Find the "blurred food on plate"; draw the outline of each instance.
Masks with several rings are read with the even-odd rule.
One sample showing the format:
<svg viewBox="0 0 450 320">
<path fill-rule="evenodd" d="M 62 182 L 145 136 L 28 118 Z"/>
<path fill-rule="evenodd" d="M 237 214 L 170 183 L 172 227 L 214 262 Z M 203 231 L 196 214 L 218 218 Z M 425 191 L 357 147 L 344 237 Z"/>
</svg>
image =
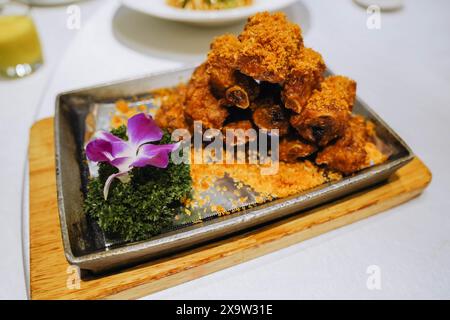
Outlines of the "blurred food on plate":
<svg viewBox="0 0 450 320">
<path fill-rule="evenodd" d="M 168 4 L 174 7 L 186 9 L 197 10 L 215 10 L 228 9 L 252 5 L 253 0 L 167 0 Z"/>
</svg>

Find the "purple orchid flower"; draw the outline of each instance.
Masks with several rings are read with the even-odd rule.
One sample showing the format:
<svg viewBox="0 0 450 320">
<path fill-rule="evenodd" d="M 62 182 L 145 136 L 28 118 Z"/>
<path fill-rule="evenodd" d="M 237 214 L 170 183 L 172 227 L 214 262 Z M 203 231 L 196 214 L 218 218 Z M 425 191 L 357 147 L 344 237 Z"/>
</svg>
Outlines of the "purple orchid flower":
<svg viewBox="0 0 450 320">
<path fill-rule="evenodd" d="M 169 161 L 169 154 L 179 148 L 180 143 L 161 145 L 156 145 L 149 143 L 159 141 L 163 137 L 163 133 L 150 115 L 141 113 L 132 117 L 128 120 L 127 131 L 128 141 L 123 140 L 106 131 L 100 131 L 96 133 L 96 137 L 87 144 L 86 149 L 86 154 L 88 159 L 94 162 L 106 162 L 117 168 L 119 172 L 108 177 L 104 187 L 104 198 L 107 199 L 108 194 L 111 183 L 116 178 L 124 178 L 133 167 L 145 167 L 149 165 L 160 168 L 167 168 Z"/>
</svg>

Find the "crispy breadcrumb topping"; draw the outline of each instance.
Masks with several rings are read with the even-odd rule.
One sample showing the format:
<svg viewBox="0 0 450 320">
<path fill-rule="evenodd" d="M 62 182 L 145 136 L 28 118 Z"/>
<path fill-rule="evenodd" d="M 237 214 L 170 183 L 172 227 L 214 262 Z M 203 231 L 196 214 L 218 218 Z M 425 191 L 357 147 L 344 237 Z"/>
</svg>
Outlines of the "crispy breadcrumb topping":
<svg viewBox="0 0 450 320">
<path fill-rule="evenodd" d="M 278 174 L 274 175 L 260 175 L 261 168 L 258 164 L 211 164 L 191 165 L 191 173 L 194 183 L 194 190 L 201 191 L 207 190 L 216 180 L 228 175 L 237 183 L 237 187 L 241 183 L 252 187 L 257 192 L 263 196 L 270 196 L 276 198 L 281 198 L 297 194 L 301 192 L 318 186 L 324 183 L 341 179 L 342 177 L 338 172 L 328 172 L 309 161 L 301 161 L 303 162 L 290 163 L 280 162 Z"/>
<path fill-rule="evenodd" d="M 245 206 L 251 200 L 239 193 L 247 185 L 259 194 L 257 203 L 263 203 L 269 199 L 286 197 L 313 188 L 330 181 L 335 181 L 370 166 L 385 162 L 387 158 L 377 143 L 376 128 L 374 124 L 360 116 L 352 115 L 356 94 L 356 82 L 344 76 L 324 76 L 326 65 L 320 53 L 304 46 L 300 27 L 288 21 L 284 14 L 263 12 L 250 17 L 243 31 L 238 37 L 228 34 L 215 38 L 205 62 L 196 69 L 188 83 L 172 89 L 164 89 L 152 93 L 161 106 L 155 115 L 158 125 L 171 131 L 178 128 L 192 128 L 193 121 L 202 121 L 204 128 L 215 128 L 224 132 L 228 129 L 278 129 L 280 140 L 278 173 L 274 175 L 261 175 L 261 164 L 223 164 L 217 163 L 191 164 L 191 174 L 194 185 L 193 199 L 186 199 L 187 215 L 191 213 L 191 205 L 209 205 L 209 209 L 225 215 L 226 209 L 202 192 L 213 187 L 219 195 L 227 192 L 223 186 L 218 187 L 215 182 L 224 177 L 231 177 L 235 183 L 235 196 L 233 208 Z M 122 124 L 128 115 L 134 112 L 125 101 L 118 101 L 112 122 L 116 126 Z M 228 142 L 237 145 L 249 143 L 249 137 Z"/>
<path fill-rule="evenodd" d="M 258 80 L 280 83 L 284 81 L 289 71 L 289 61 L 294 57 L 298 56 L 303 45 L 302 33 L 300 27 L 293 23 L 289 22 L 284 14 L 279 12 L 272 14 L 264 12 L 255 15 L 249 18 L 244 30 L 238 37 L 241 42 L 241 46 L 238 57 L 238 68 L 241 72 Z"/>
</svg>

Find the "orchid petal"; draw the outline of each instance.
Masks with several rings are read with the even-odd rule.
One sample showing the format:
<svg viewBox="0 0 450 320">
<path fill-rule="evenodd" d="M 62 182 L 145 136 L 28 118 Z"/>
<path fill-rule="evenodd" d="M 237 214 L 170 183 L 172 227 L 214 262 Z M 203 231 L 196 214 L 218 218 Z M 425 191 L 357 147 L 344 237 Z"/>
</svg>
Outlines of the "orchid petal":
<svg viewBox="0 0 450 320">
<path fill-rule="evenodd" d="M 117 158 L 109 162 L 112 166 L 116 167 L 119 171 L 120 172 L 126 172 L 130 170 L 131 168 L 131 166 L 136 157 L 120 157 L 122 158 Z"/>
<path fill-rule="evenodd" d="M 144 113 L 140 113 L 132 117 L 128 120 L 128 127 L 127 131 L 129 140 L 136 148 L 146 143 L 158 141 L 163 137 L 163 133 L 151 116 Z"/>
<path fill-rule="evenodd" d="M 112 146 L 110 142 L 100 139 L 94 139 L 87 144 L 86 149 L 86 155 L 88 159 L 94 162 L 109 162 L 112 158 Z"/>
<path fill-rule="evenodd" d="M 128 143 L 124 141 L 119 141 L 121 142 L 116 142 L 112 143 L 112 153 L 113 158 L 130 157 L 135 155 L 137 151 L 137 150 L 131 147 Z"/>
<path fill-rule="evenodd" d="M 140 147 L 138 154 L 135 160 L 130 166 L 137 167 L 144 167 L 150 165 L 160 168 L 167 168 L 169 161 L 169 154 L 179 148 L 180 142 L 173 144 L 160 145 L 146 144 Z"/>
<path fill-rule="evenodd" d="M 108 177 L 105 183 L 103 193 L 106 201 L 112 181 L 117 177 L 123 179 L 133 167 L 144 167 L 150 165 L 160 168 L 166 168 L 169 163 L 169 154 L 179 148 L 181 143 L 161 145 L 153 145 L 148 143 L 161 140 L 163 136 L 163 132 L 156 124 L 152 117 L 144 113 L 140 113 L 129 119 L 127 132 L 129 140 L 125 141 L 104 130 L 97 133 L 95 138 L 86 145 L 86 155 L 89 160 L 96 162 L 106 162 L 118 169 L 119 172 Z"/>
<path fill-rule="evenodd" d="M 111 150 L 111 154 L 113 158 L 121 157 L 126 155 L 129 156 L 136 152 L 136 151 L 132 150 L 132 149 L 129 143 L 110 133 L 105 131 L 101 131 L 97 133 L 97 138 L 103 140 L 107 141 L 111 144 L 112 148 Z"/>
<path fill-rule="evenodd" d="M 89 160 L 96 162 L 109 162 L 113 160 L 118 157 L 131 156 L 137 153 L 127 142 L 107 132 L 101 131 L 96 135 L 96 138 L 94 140 L 90 141 L 86 147 L 86 154 Z"/>
<path fill-rule="evenodd" d="M 105 131 L 98 131 L 96 134 L 96 138 L 107 141 L 111 143 L 116 142 L 123 142 L 123 140 L 109 132 Z"/>
<path fill-rule="evenodd" d="M 111 184 L 114 179 L 124 175 L 128 174 L 128 172 L 118 172 L 120 173 L 113 174 L 109 176 L 105 183 L 103 191 L 104 199 L 107 200 L 108 195 Z"/>
</svg>

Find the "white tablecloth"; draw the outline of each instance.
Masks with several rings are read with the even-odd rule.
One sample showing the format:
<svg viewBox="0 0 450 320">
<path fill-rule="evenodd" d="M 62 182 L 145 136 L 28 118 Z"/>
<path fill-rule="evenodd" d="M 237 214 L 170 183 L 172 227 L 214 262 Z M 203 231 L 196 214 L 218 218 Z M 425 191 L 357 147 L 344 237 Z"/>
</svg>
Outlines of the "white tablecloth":
<svg viewBox="0 0 450 320">
<path fill-rule="evenodd" d="M 403 10 L 381 14 L 381 30 L 371 30 L 366 27 L 367 12 L 350 1 L 305 0 L 287 10 L 291 18 L 303 26 L 306 44 L 321 52 L 331 70 L 350 76 L 358 81 L 358 94 L 376 110 L 406 141 L 434 172 L 433 182 L 422 196 L 387 212 L 251 261 L 149 296 L 149 298 L 351 298 L 450 298 L 450 221 L 449 208 L 450 174 L 446 165 L 450 156 L 450 107 L 450 21 L 447 16 L 450 11 L 450 2 L 445 0 L 423 1 L 406 1 Z M 156 20 L 120 7 L 118 1 L 97 1 L 80 2 L 82 10 L 82 29 L 74 30 L 65 29 L 67 14 L 64 7 L 34 9 L 33 14 L 37 22 L 46 54 L 46 66 L 31 77 L 16 81 L 0 81 L 0 105 L 2 109 L 0 136 L 2 146 L 0 192 L 3 205 L 0 210 L 0 247 L 2 255 L 0 262 L 0 298 L 27 298 L 23 262 L 27 260 L 27 211 L 25 207 L 22 232 L 21 214 L 22 198 L 28 196 L 22 192 L 28 129 L 34 120 L 53 115 L 54 96 L 61 91 L 171 68 L 201 60 L 213 35 L 229 31 L 236 32 L 240 26 L 222 29 L 200 29 Z M 368 266 L 378 266 L 381 273 L 381 290 L 370 290 L 367 286 Z"/>
</svg>

